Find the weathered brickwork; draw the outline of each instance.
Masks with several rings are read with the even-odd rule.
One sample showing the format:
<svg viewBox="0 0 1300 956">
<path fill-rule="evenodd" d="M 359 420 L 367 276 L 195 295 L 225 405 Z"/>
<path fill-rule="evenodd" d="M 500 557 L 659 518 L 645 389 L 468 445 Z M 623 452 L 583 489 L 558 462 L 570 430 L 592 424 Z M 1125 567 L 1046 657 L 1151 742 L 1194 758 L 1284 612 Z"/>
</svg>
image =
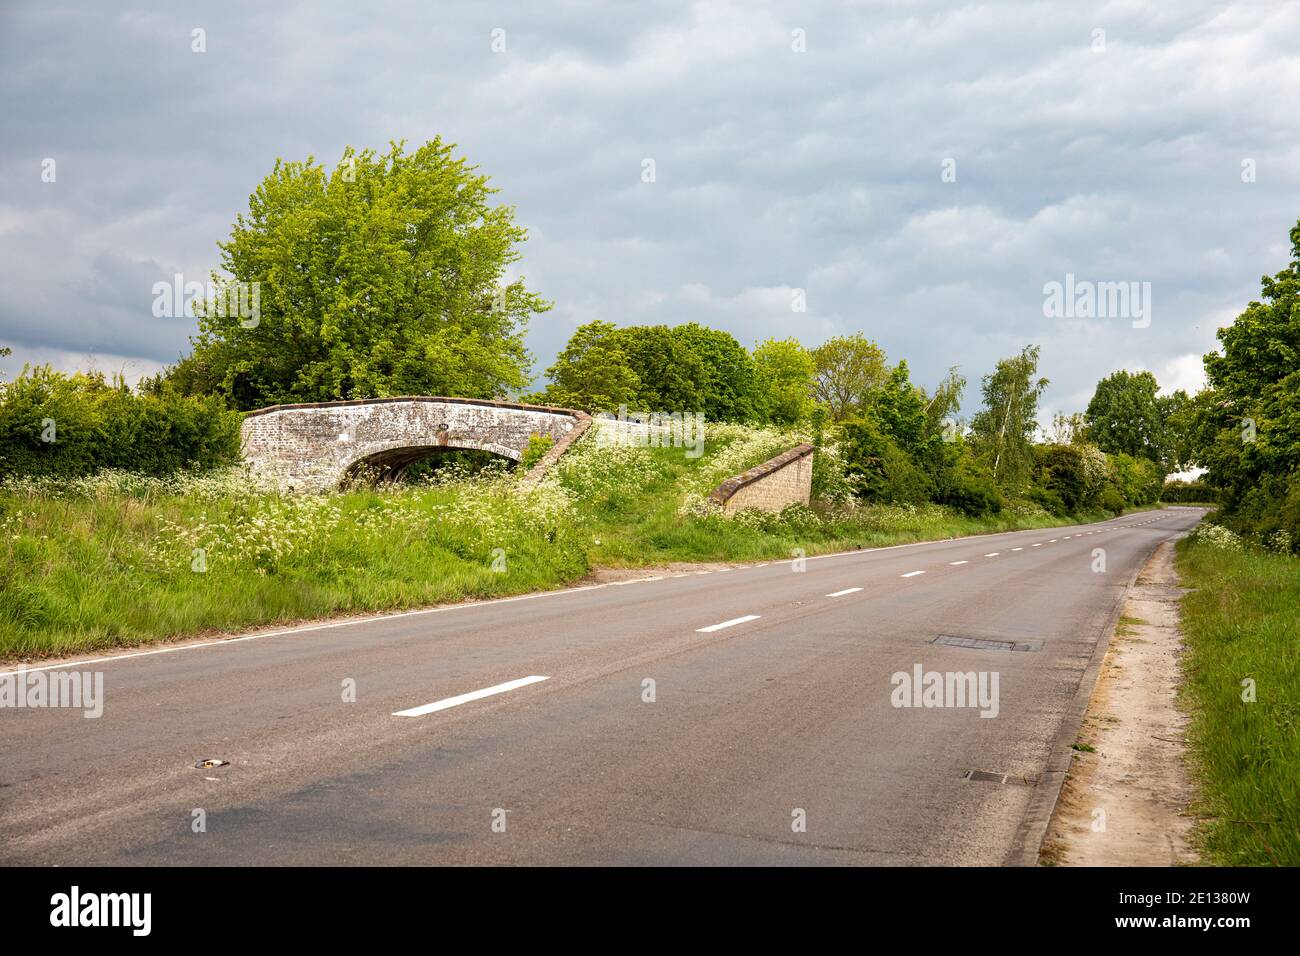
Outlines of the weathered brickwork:
<svg viewBox="0 0 1300 956">
<path fill-rule="evenodd" d="M 558 445 L 588 416 L 571 410 L 479 400 L 438 397 L 406 397 L 391 399 L 276 406 L 248 414 L 242 426 L 242 452 L 254 474 L 270 477 L 285 489 L 319 491 L 337 487 L 344 478 L 365 468 L 379 475 L 398 470 L 440 448 L 484 450 L 518 461 L 522 458 L 532 434 L 548 435 Z"/>
<path fill-rule="evenodd" d="M 801 503 L 806 505 L 810 503 L 814 446 L 804 443 L 740 475 L 723 482 L 709 497 L 729 513 L 744 509 L 779 511 L 792 504 Z"/>
</svg>

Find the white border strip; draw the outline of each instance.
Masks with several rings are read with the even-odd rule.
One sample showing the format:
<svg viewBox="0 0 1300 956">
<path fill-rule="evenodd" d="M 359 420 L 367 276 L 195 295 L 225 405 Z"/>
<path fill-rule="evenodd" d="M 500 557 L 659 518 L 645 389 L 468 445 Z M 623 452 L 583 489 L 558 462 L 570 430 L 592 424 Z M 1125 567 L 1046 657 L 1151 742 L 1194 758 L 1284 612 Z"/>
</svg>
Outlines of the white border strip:
<svg viewBox="0 0 1300 956">
<path fill-rule="evenodd" d="M 698 629 L 696 633 L 709 633 L 758 619 L 761 615 L 747 615 L 740 617 Z"/>
<path fill-rule="evenodd" d="M 547 680 L 549 676 L 532 675 L 427 704 L 393 713 L 393 717 L 419 717 L 476 700 L 510 691 L 525 686 Z"/>
</svg>

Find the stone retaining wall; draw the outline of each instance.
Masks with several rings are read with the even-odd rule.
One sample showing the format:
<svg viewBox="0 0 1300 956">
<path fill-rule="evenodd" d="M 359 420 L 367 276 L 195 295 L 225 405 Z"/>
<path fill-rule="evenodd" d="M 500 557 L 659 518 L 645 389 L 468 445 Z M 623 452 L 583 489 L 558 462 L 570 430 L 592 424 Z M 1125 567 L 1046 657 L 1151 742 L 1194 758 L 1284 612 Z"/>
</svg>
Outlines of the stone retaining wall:
<svg viewBox="0 0 1300 956">
<path fill-rule="evenodd" d="M 806 505 L 810 502 L 814 446 L 804 443 L 720 484 L 710 495 L 710 500 L 719 504 L 727 514 L 743 509 L 779 511 L 792 504 L 801 503 Z"/>
</svg>

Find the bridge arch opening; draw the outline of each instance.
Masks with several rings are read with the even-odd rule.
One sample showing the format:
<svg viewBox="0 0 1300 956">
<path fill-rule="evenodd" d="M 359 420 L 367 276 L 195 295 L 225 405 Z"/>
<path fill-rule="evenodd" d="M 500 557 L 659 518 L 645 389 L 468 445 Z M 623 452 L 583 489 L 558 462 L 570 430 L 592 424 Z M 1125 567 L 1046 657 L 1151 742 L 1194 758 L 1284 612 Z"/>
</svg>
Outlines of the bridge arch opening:
<svg viewBox="0 0 1300 956">
<path fill-rule="evenodd" d="M 340 487 L 345 488 L 360 485 L 415 483 L 447 469 L 455 469 L 462 475 L 474 474 L 493 469 L 512 470 L 519 464 L 515 456 L 492 449 L 440 445 L 411 445 L 392 447 L 360 456 L 345 467 L 340 478 Z"/>
</svg>

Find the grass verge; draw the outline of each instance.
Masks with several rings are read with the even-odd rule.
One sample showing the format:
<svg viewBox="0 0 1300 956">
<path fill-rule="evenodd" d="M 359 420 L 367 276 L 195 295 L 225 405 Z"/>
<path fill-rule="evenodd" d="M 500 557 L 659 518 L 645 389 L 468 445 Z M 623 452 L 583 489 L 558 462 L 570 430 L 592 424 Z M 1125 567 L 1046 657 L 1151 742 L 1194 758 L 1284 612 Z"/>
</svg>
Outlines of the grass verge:
<svg viewBox="0 0 1300 956">
<path fill-rule="evenodd" d="M 1201 791 L 1198 813 L 1207 817 L 1198 834 L 1205 862 L 1220 865 L 1300 865 L 1300 657 L 1300 560 L 1289 556 L 1250 551 L 1229 540 L 1216 544 L 1214 535 L 1195 536 L 1179 543 L 1177 565 L 1184 584 L 1193 589 L 1182 602 L 1182 623 L 1187 649 L 1184 703 L 1190 713 L 1193 768 Z"/>
</svg>

